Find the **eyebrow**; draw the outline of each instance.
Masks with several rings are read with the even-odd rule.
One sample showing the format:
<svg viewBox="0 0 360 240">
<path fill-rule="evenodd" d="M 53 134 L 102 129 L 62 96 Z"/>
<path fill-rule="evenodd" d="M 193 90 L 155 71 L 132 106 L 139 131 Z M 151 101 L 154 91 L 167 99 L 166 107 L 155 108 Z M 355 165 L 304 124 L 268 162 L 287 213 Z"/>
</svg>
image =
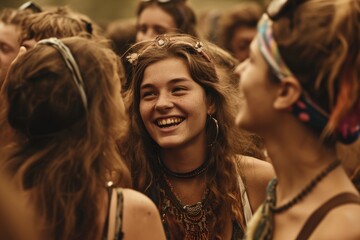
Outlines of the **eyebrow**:
<svg viewBox="0 0 360 240">
<path fill-rule="evenodd" d="M 178 83 L 185 82 L 189 81 L 191 79 L 185 78 L 175 78 L 171 80 L 166 84 L 169 85 L 173 85 Z M 148 83 L 149 84 L 145 84 L 141 85 L 140 90 L 151 88 L 155 87 L 154 86 L 154 84 Z"/>
</svg>

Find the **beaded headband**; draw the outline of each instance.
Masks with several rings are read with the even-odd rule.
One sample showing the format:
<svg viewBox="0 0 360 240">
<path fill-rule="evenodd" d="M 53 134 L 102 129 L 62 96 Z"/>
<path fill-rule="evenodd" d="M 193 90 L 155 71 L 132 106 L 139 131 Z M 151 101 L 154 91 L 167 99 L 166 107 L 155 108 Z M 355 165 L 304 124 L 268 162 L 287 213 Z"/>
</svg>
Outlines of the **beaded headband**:
<svg viewBox="0 0 360 240">
<path fill-rule="evenodd" d="M 211 62 L 209 55 L 205 52 L 204 48 L 204 44 L 200 41 L 195 41 L 197 42 L 193 45 L 189 43 L 184 41 L 183 44 L 189 46 L 193 49 L 209 62 Z M 176 41 L 176 40 L 167 35 L 158 35 L 153 41 L 154 45 L 159 48 L 162 48 L 166 46 L 171 42 Z M 127 61 L 132 65 L 136 65 L 140 56 L 141 56 L 141 53 L 129 53 L 126 57 Z"/>
<path fill-rule="evenodd" d="M 56 49 L 61 55 L 67 67 L 70 71 L 72 76 L 73 81 L 75 84 L 79 92 L 86 114 L 88 113 L 88 105 L 87 98 L 84 87 L 84 82 L 81 75 L 78 65 L 75 60 L 70 50 L 63 42 L 56 38 L 50 38 L 48 39 L 44 39 L 38 42 L 37 41 L 37 45 L 47 45 L 52 47 Z"/>
<path fill-rule="evenodd" d="M 287 77 L 294 75 L 287 66 L 281 55 L 273 34 L 272 27 L 273 23 L 265 13 L 259 22 L 258 27 L 257 42 L 258 40 L 259 48 L 261 53 L 273 72 L 281 81 Z M 303 89 L 298 101 L 291 107 L 291 111 L 298 119 L 321 133 L 325 128 L 329 121 L 330 114 L 328 113 L 312 100 L 306 91 Z M 360 136 L 360 125 L 359 121 L 360 117 L 358 117 L 357 122 L 350 118 L 353 121 L 348 121 L 349 119 L 344 119 L 339 125 L 337 129 L 337 133 L 340 141 L 344 143 L 352 143 Z M 360 103 L 358 109 L 357 111 L 360 112 Z"/>
</svg>

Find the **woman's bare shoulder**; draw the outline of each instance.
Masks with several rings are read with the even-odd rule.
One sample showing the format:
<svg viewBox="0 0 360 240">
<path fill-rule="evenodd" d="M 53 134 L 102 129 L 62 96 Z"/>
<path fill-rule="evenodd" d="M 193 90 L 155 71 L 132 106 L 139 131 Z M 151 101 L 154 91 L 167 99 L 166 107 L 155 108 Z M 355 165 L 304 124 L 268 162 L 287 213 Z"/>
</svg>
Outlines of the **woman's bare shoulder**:
<svg viewBox="0 0 360 240">
<path fill-rule="evenodd" d="M 247 156 L 240 156 L 241 166 L 243 167 L 242 171 L 241 171 L 246 180 L 249 184 L 254 183 L 262 185 L 267 185 L 269 181 L 273 178 L 274 178 L 275 174 L 274 170 L 271 164 L 263 160 Z"/>
<path fill-rule="evenodd" d="M 165 235 L 160 218 L 159 211 L 155 205 L 148 197 L 141 193 L 131 189 L 123 189 L 124 204 L 123 219 L 123 225 L 124 239 L 165 239 Z"/>
<path fill-rule="evenodd" d="M 265 199 L 266 195 L 266 188 L 269 182 L 275 175 L 273 168 L 271 164 L 265 161 L 251 157 L 245 156 L 239 156 L 240 165 L 241 169 L 240 171 L 244 180 L 246 189 L 253 212 L 262 204 Z"/>
</svg>

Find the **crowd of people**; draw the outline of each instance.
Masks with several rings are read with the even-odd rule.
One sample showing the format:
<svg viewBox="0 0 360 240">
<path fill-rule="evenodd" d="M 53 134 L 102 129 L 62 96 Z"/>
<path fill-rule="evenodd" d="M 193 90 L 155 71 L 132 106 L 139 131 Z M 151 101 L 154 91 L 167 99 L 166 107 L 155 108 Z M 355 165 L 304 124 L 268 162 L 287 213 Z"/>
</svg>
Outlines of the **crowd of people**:
<svg viewBox="0 0 360 240">
<path fill-rule="evenodd" d="M 117 20 L 105 26 L 99 25 L 88 16 L 63 6 L 41 6 L 28 1 L 16 9 L 10 8 L 2 9 L 0 15 L 0 183 L 3 191 L 0 195 L 0 238 L 12 240 L 39 239 L 69 240 L 92 239 L 179 239 L 194 240 L 217 239 L 360 239 L 360 138 L 360 50 L 357 46 L 360 41 L 360 2 L 356 0 L 272 0 L 263 5 L 256 1 L 242 1 L 227 12 L 210 11 L 198 18 L 197 13 L 186 0 L 139 0 L 134 20 Z"/>
</svg>

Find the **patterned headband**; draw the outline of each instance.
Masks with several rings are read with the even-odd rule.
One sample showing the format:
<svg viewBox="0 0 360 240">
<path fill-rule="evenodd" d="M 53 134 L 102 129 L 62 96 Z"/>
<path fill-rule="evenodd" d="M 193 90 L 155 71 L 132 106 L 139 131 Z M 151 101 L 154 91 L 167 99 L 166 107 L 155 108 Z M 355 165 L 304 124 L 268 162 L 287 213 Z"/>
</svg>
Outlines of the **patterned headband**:
<svg viewBox="0 0 360 240">
<path fill-rule="evenodd" d="M 264 13 L 258 25 L 258 32 L 257 37 L 259 48 L 261 53 L 273 72 L 281 81 L 287 77 L 295 76 L 287 66 L 281 55 L 273 34 L 272 27 L 273 22 L 269 19 L 268 15 Z M 301 94 L 296 103 L 292 106 L 291 111 L 298 119 L 319 132 L 322 132 L 325 128 L 329 120 L 329 114 L 310 98 L 309 94 L 303 89 Z M 360 131 L 359 122 L 355 123 L 351 122 L 345 120 L 338 125 L 337 133 L 340 141 L 347 143 L 353 143 L 359 136 Z"/>
<path fill-rule="evenodd" d="M 56 49 L 61 55 L 66 65 L 70 71 L 74 82 L 79 92 L 86 114 L 88 113 L 88 105 L 87 98 L 84 87 L 84 82 L 81 75 L 78 65 L 75 60 L 70 50 L 63 42 L 56 38 L 50 38 L 48 39 L 44 39 L 38 42 L 37 41 L 37 45 L 47 45 L 52 47 Z"/>
<path fill-rule="evenodd" d="M 211 59 L 204 49 L 204 44 L 200 41 L 195 41 L 197 42 L 193 45 L 190 44 L 190 43 L 183 41 L 184 45 L 188 45 L 189 46 L 197 52 L 204 58 L 209 62 L 211 62 Z M 167 35 L 158 35 L 153 41 L 154 45 L 159 48 L 162 48 L 166 46 L 171 42 L 176 40 Z M 129 53 L 126 58 L 129 63 L 133 65 L 136 65 L 138 61 L 138 59 L 141 55 L 141 53 Z"/>
</svg>

